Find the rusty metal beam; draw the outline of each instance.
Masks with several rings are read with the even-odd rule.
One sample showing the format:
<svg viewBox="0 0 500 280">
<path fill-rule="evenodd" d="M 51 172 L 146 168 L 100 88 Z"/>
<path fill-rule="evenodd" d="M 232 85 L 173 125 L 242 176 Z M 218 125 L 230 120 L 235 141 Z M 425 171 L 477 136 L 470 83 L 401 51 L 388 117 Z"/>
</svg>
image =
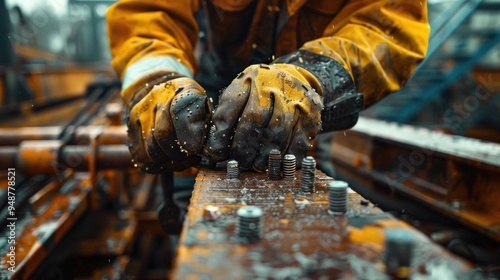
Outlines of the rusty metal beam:
<svg viewBox="0 0 500 280">
<path fill-rule="evenodd" d="M 15 252 L 15 268 L 13 272 L 4 269 L 0 272 L 0 276 L 10 277 L 7 279 L 29 279 L 32 274 L 48 255 L 50 251 L 59 243 L 66 234 L 88 207 L 88 191 L 78 187 L 86 184 L 81 180 L 75 180 L 72 189 L 66 193 L 60 193 L 54 196 L 52 200 L 47 204 L 43 211 L 33 213 L 16 209 L 16 217 Z M 1 250 L 0 266 L 4 267 L 8 267 L 11 259 L 9 255 L 10 250 Z M 3 232 L 2 236 L 7 236 L 10 234 Z M 9 230 L 6 226 L 5 230 Z"/>
<path fill-rule="evenodd" d="M 414 252 L 409 270 L 413 276 L 429 276 L 441 269 L 450 275 L 458 276 L 470 269 L 467 263 L 452 255 L 433 243 L 425 236 L 407 224 L 382 211 L 353 191 L 348 192 L 348 212 L 343 215 L 329 215 L 328 210 L 328 184 L 334 180 L 318 171 L 316 176 L 315 193 L 305 195 L 305 200 L 298 196 L 301 177 L 297 171 L 297 180 L 269 180 L 265 174 L 249 172 L 240 174 L 240 180 L 227 180 L 225 172 L 202 169 L 198 174 L 193 194 L 180 239 L 172 279 L 216 278 L 233 279 L 305 279 L 339 279 L 344 277 L 359 279 L 390 279 L 389 272 L 382 255 L 389 253 L 385 243 L 387 230 L 394 229 L 404 230 L 408 237 L 413 237 Z M 236 234 L 237 210 L 246 205 L 254 205 L 263 209 L 262 238 L 254 243 L 241 243 Z M 207 206 L 216 207 L 220 212 L 220 217 L 212 221 L 204 216 Z"/>
<path fill-rule="evenodd" d="M 361 182 L 363 187 L 377 192 L 381 189 L 398 192 L 414 199 L 476 231 L 500 241 L 500 192 L 500 145 L 469 138 L 445 134 L 437 131 L 406 125 L 401 125 L 375 120 L 360 118 L 358 125 L 344 133 L 339 133 L 334 137 L 331 153 L 333 162 L 338 170 Z"/>
</svg>

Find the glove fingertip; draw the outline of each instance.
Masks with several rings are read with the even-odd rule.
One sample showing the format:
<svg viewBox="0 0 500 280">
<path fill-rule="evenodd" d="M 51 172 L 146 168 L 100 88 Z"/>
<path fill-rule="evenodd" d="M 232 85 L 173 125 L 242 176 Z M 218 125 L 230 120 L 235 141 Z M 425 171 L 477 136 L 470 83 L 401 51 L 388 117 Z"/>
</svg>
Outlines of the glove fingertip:
<svg viewBox="0 0 500 280">
<path fill-rule="evenodd" d="M 267 162 L 268 157 L 262 155 L 258 155 L 260 156 L 257 156 L 254 162 L 252 167 L 255 171 L 260 172 L 265 172 L 267 168 L 268 163 Z"/>
<path fill-rule="evenodd" d="M 173 102 L 171 108 L 171 112 L 174 117 L 173 122 L 179 143 L 183 150 L 190 154 L 196 154 L 202 151 L 204 142 L 206 138 L 208 121 L 210 117 L 210 109 L 207 103 L 207 97 L 201 95 L 187 92 L 189 93 L 184 93 L 179 97 L 181 101 Z"/>
<path fill-rule="evenodd" d="M 208 140 L 204 150 L 205 154 L 211 159 L 215 161 L 219 161 L 226 160 L 228 157 L 228 148 L 223 146 L 220 142 L 215 139 L 209 136 L 209 140 Z"/>
</svg>

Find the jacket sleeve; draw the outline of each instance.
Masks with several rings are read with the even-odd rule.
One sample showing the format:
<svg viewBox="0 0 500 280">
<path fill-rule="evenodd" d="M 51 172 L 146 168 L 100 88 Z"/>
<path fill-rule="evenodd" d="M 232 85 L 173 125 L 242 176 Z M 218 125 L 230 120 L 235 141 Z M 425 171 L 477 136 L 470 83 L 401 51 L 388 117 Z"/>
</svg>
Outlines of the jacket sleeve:
<svg viewBox="0 0 500 280">
<path fill-rule="evenodd" d="M 329 57 L 340 63 L 349 73 L 353 79 L 358 91 L 364 94 L 365 107 L 370 106 L 392 92 L 399 90 L 406 82 L 413 72 L 417 65 L 425 56 L 427 48 L 430 29 L 427 16 L 427 4 L 425 0 L 420 1 L 410 0 L 349 0 L 324 31 L 324 37 L 306 43 L 300 49 Z"/>
<path fill-rule="evenodd" d="M 146 0 L 123 0 L 117 2 L 108 9 L 107 16 L 108 39 L 112 56 L 112 65 L 122 81 L 122 95 L 124 99 L 130 99 L 130 96 L 123 96 L 123 92 L 130 95 L 133 90 L 125 90 L 137 85 L 154 79 L 169 72 L 174 72 L 191 78 L 197 67 L 194 55 L 194 49 L 198 34 L 198 27 L 194 13 L 200 8 L 197 0 L 172 1 Z"/>
</svg>

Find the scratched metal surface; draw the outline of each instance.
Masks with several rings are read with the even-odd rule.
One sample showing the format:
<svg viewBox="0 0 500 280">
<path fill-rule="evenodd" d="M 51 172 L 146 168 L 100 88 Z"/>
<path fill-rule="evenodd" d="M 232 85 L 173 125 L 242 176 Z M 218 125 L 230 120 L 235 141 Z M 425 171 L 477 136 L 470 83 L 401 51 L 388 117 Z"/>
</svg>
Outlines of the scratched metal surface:
<svg viewBox="0 0 500 280">
<path fill-rule="evenodd" d="M 265 174 L 249 173 L 241 173 L 239 181 L 227 180 L 225 172 L 202 169 L 198 174 L 193 195 L 180 240 L 172 275 L 172 279 L 375 279 L 389 279 L 382 257 L 384 253 L 384 230 L 388 228 L 407 228 L 416 240 L 415 252 L 412 262 L 412 279 L 455 279 L 470 268 L 465 261 L 451 255 L 436 245 L 432 244 L 425 236 L 405 223 L 397 220 L 366 201 L 356 193 L 349 191 L 349 209 L 345 216 L 332 216 L 327 213 L 328 205 L 327 184 L 334 180 L 318 171 L 316 178 L 315 193 L 307 196 L 307 204 L 297 203 L 295 196 L 299 189 L 299 179 L 292 181 L 269 181 Z M 241 244 L 235 235 L 236 221 L 236 210 L 245 204 L 259 206 L 264 210 L 263 236 L 260 241 L 250 244 Z M 203 209 L 208 205 L 218 206 L 222 215 L 216 222 L 203 221 Z"/>
</svg>

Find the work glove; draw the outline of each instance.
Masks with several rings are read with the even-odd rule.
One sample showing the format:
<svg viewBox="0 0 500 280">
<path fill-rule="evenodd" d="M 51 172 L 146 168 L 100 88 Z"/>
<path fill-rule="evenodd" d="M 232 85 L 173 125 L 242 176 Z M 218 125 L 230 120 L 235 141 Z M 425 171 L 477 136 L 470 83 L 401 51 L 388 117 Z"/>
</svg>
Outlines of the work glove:
<svg viewBox="0 0 500 280">
<path fill-rule="evenodd" d="M 311 140 L 321 131 L 321 112 L 323 108 L 322 89 L 317 79 L 307 71 L 300 67 L 288 64 L 282 64 L 264 65 L 251 65 L 237 76 L 223 92 L 219 100 L 219 105 L 214 114 L 207 143 L 205 149 L 208 157 L 216 161 L 221 161 L 229 158 L 237 160 L 241 169 L 248 169 L 252 168 L 258 171 L 264 171 L 267 165 L 267 161 L 270 150 L 278 148 L 283 154 L 288 153 L 295 154 L 299 163 L 311 146 Z"/>
<path fill-rule="evenodd" d="M 363 95 L 357 92 L 352 78 L 348 72 L 341 64 L 329 57 L 303 50 L 298 50 L 275 60 L 271 65 L 252 65 L 239 74 L 223 92 L 213 118 L 205 151 L 209 158 L 215 161 L 234 159 L 238 161 L 241 168 L 262 171 L 266 169 L 269 151 L 277 148 L 283 154 L 295 154 L 299 168 L 303 158 L 311 147 L 312 140 L 322 131 L 342 130 L 354 126 L 363 107 Z"/>
<path fill-rule="evenodd" d="M 128 143 L 131 154 L 135 162 L 140 165 L 143 171 L 149 173 L 158 173 L 165 169 L 177 171 L 196 165 L 201 159 L 198 154 L 202 152 L 204 143 L 206 139 L 207 125 L 211 115 L 211 108 L 204 89 L 193 79 L 170 74 L 161 77 L 147 83 L 139 90 L 135 92 L 127 91 L 123 92 L 122 96 L 127 105 L 129 114 L 127 119 L 128 133 Z"/>
</svg>

